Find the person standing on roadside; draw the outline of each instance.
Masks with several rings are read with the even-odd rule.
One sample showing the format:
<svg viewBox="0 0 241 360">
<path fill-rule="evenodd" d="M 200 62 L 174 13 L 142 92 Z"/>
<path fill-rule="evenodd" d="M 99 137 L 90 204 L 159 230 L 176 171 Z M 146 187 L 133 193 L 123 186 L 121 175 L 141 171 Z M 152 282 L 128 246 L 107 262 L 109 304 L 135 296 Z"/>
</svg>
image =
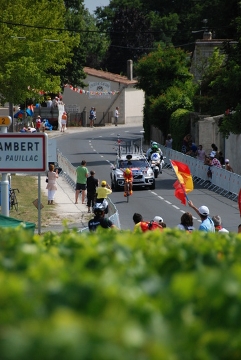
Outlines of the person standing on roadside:
<svg viewBox="0 0 241 360">
<path fill-rule="evenodd" d="M 84 160 L 82 160 L 81 165 L 76 168 L 77 179 L 76 183 L 75 194 L 75 204 L 78 204 L 78 197 L 81 190 L 82 193 L 82 204 L 84 204 L 86 191 L 86 186 L 88 175 L 88 170 L 86 166 L 86 161 Z"/>
<path fill-rule="evenodd" d="M 47 175 L 48 179 L 48 182 L 46 188 L 48 191 L 48 205 L 53 205 L 54 203 L 54 199 L 57 188 L 57 185 L 56 180 L 58 177 L 58 168 L 54 173 L 54 164 L 50 164 L 49 166 L 49 170 Z"/>
<path fill-rule="evenodd" d="M 92 169 L 90 172 L 90 176 L 87 179 L 87 199 L 88 213 L 90 213 L 90 207 L 92 207 L 93 208 L 95 203 L 96 197 L 96 188 L 98 187 L 99 181 L 94 177 L 95 173 Z"/>
<path fill-rule="evenodd" d="M 89 116 L 90 123 L 90 127 L 93 128 L 95 114 L 94 109 L 94 107 L 91 107 L 90 113 Z"/>
<path fill-rule="evenodd" d="M 198 230 L 208 232 L 215 232 L 215 229 L 213 221 L 209 216 L 209 211 L 208 207 L 204 206 L 202 206 L 197 209 L 194 205 L 190 199 L 188 202 L 188 203 L 191 208 L 195 210 L 195 212 L 199 215 L 201 219 L 201 223 L 198 229 Z"/>
<path fill-rule="evenodd" d="M 164 146 L 168 148 L 172 149 L 172 145 L 173 141 L 171 134 L 169 134 L 168 133 L 167 138 L 165 142 L 165 145 Z"/>
<path fill-rule="evenodd" d="M 67 114 L 64 110 L 61 120 L 61 132 L 65 132 L 66 128 L 67 120 Z"/>
<path fill-rule="evenodd" d="M 119 107 L 116 107 L 115 112 L 115 126 L 117 126 L 119 114 Z"/>
</svg>

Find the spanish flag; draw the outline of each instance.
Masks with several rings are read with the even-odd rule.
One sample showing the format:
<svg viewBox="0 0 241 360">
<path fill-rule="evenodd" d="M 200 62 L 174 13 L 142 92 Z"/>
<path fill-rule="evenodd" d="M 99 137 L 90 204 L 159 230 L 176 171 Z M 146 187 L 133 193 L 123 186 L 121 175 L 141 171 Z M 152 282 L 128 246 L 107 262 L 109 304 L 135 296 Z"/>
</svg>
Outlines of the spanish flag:
<svg viewBox="0 0 241 360">
<path fill-rule="evenodd" d="M 193 189 L 193 182 L 189 167 L 185 164 L 177 161 L 170 160 L 172 166 L 174 170 L 178 180 L 173 185 L 175 189 L 174 195 L 180 200 L 182 204 L 186 205 L 187 193 L 191 192 Z"/>
</svg>

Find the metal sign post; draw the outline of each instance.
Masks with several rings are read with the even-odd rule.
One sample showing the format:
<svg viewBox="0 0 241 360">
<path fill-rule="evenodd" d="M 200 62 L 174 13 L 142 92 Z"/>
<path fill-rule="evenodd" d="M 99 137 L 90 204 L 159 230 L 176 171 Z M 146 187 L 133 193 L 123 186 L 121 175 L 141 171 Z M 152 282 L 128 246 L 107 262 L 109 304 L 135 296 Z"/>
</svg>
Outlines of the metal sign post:
<svg viewBox="0 0 241 360">
<path fill-rule="evenodd" d="M 2 173 L 1 188 L 1 211 L 2 215 L 7 216 L 9 216 L 9 183 L 7 173 Z M 7 127 L 11 125 L 12 121 L 11 117 L 10 116 L 6 116 L 4 117 L 0 117 L 0 133 L 2 134 L 6 134 L 7 132 Z M 1 161 L 1 157 L 0 155 L 0 159 Z"/>
</svg>

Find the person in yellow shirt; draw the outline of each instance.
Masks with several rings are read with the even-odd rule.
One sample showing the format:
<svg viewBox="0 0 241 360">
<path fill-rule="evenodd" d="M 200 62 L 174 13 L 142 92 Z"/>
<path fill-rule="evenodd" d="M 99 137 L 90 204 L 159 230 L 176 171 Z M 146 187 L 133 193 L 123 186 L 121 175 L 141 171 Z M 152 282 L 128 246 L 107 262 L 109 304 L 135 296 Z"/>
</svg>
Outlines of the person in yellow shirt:
<svg viewBox="0 0 241 360">
<path fill-rule="evenodd" d="M 142 223 L 143 219 L 142 215 L 138 213 L 134 213 L 133 218 L 134 223 L 135 223 L 133 231 L 135 232 L 133 233 L 138 232 L 142 232 L 141 225 L 141 221 Z"/>
<path fill-rule="evenodd" d="M 105 212 L 107 215 L 108 211 L 108 204 L 107 199 L 106 201 L 108 195 L 112 193 L 112 191 L 110 186 L 104 179 L 101 183 L 101 186 L 97 187 L 96 192 L 96 203 L 103 203 L 103 204 L 105 207 Z"/>
</svg>

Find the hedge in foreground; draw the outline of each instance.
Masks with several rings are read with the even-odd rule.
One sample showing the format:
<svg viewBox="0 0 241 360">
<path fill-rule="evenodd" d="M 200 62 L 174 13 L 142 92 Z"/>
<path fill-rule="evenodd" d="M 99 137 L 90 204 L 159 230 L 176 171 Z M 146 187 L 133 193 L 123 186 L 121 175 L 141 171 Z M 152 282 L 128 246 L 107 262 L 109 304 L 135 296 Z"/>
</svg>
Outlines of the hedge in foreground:
<svg viewBox="0 0 241 360">
<path fill-rule="evenodd" d="M 209 234 L 197 232 L 190 234 L 175 230 L 165 230 L 161 235 L 158 231 L 141 234 L 109 231 L 93 234 L 80 234 L 66 230 L 62 234 L 47 233 L 42 236 L 30 236 L 20 230 L 0 230 L 0 360 L 83 360 L 186 360 L 241 359 L 241 236 L 234 234 Z"/>
</svg>

